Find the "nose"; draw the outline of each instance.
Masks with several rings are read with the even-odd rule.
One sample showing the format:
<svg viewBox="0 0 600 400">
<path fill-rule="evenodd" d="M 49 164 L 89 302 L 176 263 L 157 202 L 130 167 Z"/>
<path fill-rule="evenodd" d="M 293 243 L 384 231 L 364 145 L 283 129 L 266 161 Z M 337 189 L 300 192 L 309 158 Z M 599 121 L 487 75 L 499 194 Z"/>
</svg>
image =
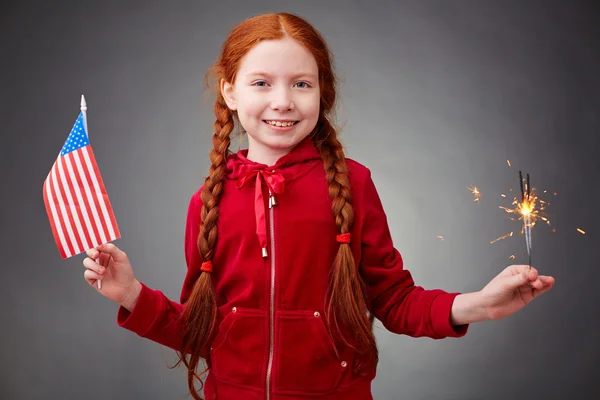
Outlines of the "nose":
<svg viewBox="0 0 600 400">
<path fill-rule="evenodd" d="M 277 90 L 273 91 L 273 96 L 271 100 L 271 109 L 279 111 L 290 111 L 294 109 L 294 103 L 290 92 L 286 87 L 282 87 Z"/>
</svg>

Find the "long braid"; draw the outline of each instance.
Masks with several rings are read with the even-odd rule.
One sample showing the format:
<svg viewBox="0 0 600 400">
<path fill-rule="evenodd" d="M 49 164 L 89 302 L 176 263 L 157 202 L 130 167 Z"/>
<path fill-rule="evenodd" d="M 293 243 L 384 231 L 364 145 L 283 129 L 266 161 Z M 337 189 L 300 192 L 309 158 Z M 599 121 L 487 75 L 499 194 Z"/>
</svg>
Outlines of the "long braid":
<svg viewBox="0 0 600 400">
<path fill-rule="evenodd" d="M 233 117 L 222 97 L 219 93 L 214 108 L 216 119 L 214 124 L 213 147 L 210 154 L 211 165 L 201 193 L 202 203 L 200 232 L 197 241 L 199 251 L 204 263 L 212 263 L 217 237 L 217 222 L 219 214 L 219 204 L 224 184 L 223 179 L 226 173 L 226 161 L 229 153 L 230 135 L 233 130 L 234 124 Z M 188 369 L 188 388 L 195 400 L 202 400 L 195 389 L 194 384 L 196 378 L 200 383 L 200 390 L 204 387 L 200 377 L 196 372 L 200 359 L 208 353 L 208 346 L 214 332 L 217 314 L 217 303 L 211 279 L 210 268 L 201 273 L 194 286 L 183 313 L 184 326 L 183 331 L 182 350 L 190 349 L 189 362 L 182 354 L 180 358 Z M 206 368 L 200 375 L 207 372 Z"/>
<path fill-rule="evenodd" d="M 363 289 L 363 283 L 357 270 L 350 245 L 346 243 L 340 243 L 338 252 L 334 261 L 330 283 L 327 313 L 329 324 L 346 343 L 360 352 L 368 356 L 370 363 L 377 362 L 378 354 L 374 335 L 372 330 L 373 320 L 372 315 L 367 316 L 367 309 Z M 337 132 L 324 115 L 319 121 L 320 131 L 317 145 L 322 157 L 329 187 L 329 194 L 332 201 L 332 209 L 339 234 L 349 233 L 352 227 L 354 215 L 351 196 L 347 165 L 343 148 L 337 137 Z M 353 343 L 349 343 L 341 331 L 340 326 L 346 327 L 346 331 L 353 334 Z"/>
</svg>

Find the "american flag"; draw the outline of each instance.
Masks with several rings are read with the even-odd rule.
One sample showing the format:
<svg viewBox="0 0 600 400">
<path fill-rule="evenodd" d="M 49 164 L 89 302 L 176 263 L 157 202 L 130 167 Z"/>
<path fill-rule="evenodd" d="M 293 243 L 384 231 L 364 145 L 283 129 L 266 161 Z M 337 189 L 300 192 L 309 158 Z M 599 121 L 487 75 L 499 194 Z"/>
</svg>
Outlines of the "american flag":
<svg viewBox="0 0 600 400">
<path fill-rule="evenodd" d="M 85 113 L 81 111 L 68 137 L 46 179 L 43 186 L 43 198 L 55 241 L 63 259 L 73 256 L 100 245 L 120 238 L 120 234 L 107 193 L 88 138 L 85 117 Z"/>
</svg>

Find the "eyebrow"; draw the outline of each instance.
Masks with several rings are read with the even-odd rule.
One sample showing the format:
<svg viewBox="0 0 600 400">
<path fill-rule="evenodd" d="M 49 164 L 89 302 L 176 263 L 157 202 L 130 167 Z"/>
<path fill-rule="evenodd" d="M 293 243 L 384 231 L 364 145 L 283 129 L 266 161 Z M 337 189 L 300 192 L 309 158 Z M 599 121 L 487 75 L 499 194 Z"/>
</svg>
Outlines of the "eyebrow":
<svg viewBox="0 0 600 400">
<path fill-rule="evenodd" d="M 304 77 L 310 78 L 316 81 L 317 80 L 317 76 L 312 73 L 305 72 L 301 73 L 297 73 L 292 76 L 293 79 L 297 78 Z M 254 71 L 252 72 L 247 74 L 246 76 L 250 77 L 263 76 L 268 77 L 272 77 L 273 75 L 266 72 L 260 71 Z"/>
</svg>

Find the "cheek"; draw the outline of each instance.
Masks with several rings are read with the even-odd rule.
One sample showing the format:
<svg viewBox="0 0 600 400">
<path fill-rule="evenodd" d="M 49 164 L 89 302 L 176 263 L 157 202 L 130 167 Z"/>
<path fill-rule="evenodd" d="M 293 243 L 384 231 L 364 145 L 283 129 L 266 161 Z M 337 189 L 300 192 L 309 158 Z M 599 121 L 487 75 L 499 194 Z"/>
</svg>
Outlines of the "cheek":
<svg viewBox="0 0 600 400">
<path fill-rule="evenodd" d="M 302 103 L 302 113 L 305 119 L 315 120 L 319 117 L 320 98 L 317 96 L 306 97 Z"/>
<path fill-rule="evenodd" d="M 243 116 L 243 119 L 248 121 L 249 120 L 260 118 L 264 110 L 264 108 L 259 101 L 249 101 L 243 103 L 239 105 L 238 112 L 240 116 Z"/>
</svg>

